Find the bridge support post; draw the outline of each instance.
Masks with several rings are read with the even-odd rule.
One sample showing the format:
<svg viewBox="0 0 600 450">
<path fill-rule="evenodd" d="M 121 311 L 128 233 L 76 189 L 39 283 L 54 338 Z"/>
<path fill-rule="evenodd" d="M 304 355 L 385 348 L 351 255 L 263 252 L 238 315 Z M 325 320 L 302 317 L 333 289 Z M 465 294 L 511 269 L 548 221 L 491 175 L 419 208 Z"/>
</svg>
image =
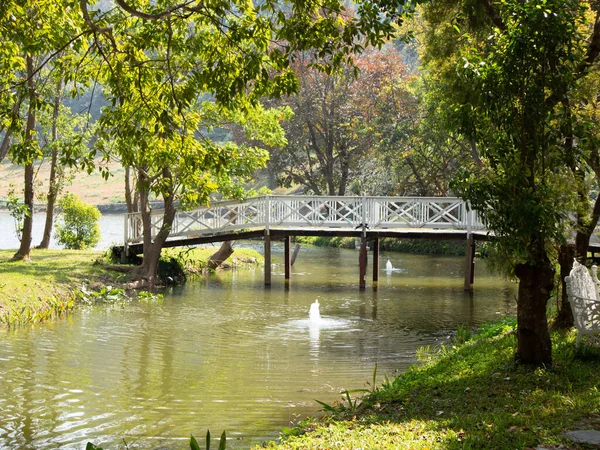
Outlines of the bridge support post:
<svg viewBox="0 0 600 450">
<path fill-rule="evenodd" d="M 366 286 L 365 278 L 367 269 L 367 241 L 366 236 L 363 235 L 361 238 L 361 243 L 359 261 L 359 273 L 360 271 L 359 280 L 359 286 L 360 290 L 365 290 Z"/>
<path fill-rule="evenodd" d="M 377 287 L 379 275 L 379 239 L 377 236 L 373 241 L 373 288 L 376 289 Z"/>
<path fill-rule="evenodd" d="M 288 289 L 290 288 L 291 274 L 291 250 L 290 252 L 291 244 L 291 236 L 286 236 L 284 239 L 284 255 L 285 277 L 285 288 Z"/>
<path fill-rule="evenodd" d="M 471 291 L 473 287 L 474 279 L 474 271 L 475 245 L 474 238 L 473 234 L 469 233 L 467 237 L 466 251 L 465 260 L 465 270 L 464 287 L 464 291 Z"/>
<path fill-rule="evenodd" d="M 264 281 L 265 285 L 270 286 L 271 284 L 271 239 L 270 235 L 268 231 L 266 231 L 264 239 Z"/>
</svg>

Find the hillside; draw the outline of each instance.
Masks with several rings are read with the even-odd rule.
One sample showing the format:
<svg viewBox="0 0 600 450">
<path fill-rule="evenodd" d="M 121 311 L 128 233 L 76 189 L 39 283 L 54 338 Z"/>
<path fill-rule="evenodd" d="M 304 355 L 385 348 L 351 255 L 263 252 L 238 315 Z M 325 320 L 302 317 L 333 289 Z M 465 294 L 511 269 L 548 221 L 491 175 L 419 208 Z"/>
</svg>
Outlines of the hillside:
<svg viewBox="0 0 600 450">
<path fill-rule="evenodd" d="M 75 172 L 71 174 L 73 179 L 70 185 L 66 187 L 65 191 L 77 194 L 84 202 L 95 205 L 101 205 L 124 202 L 124 169 L 118 164 L 114 163 L 110 168 L 112 174 L 106 182 L 97 171 L 89 175 L 84 172 Z M 16 186 L 18 190 L 22 189 L 23 183 L 23 171 L 21 167 L 6 161 L 0 165 L 0 200 L 6 200 L 11 186 Z M 50 166 L 47 162 L 36 166 L 36 179 L 35 183 L 36 197 L 36 204 L 44 202 L 43 198 L 47 192 Z"/>
</svg>

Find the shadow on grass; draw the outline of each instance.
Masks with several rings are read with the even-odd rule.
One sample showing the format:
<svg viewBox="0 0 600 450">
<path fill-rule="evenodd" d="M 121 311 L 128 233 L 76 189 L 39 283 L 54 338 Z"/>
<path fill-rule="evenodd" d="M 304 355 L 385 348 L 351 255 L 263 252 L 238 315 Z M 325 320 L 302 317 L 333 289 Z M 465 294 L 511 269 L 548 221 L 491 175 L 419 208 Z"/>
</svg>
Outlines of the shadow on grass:
<svg viewBox="0 0 600 450">
<path fill-rule="evenodd" d="M 0 254 L 0 272 L 3 276 L 25 280 L 32 280 L 43 279 L 49 282 L 61 282 L 76 281 L 104 273 L 100 265 L 94 265 L 94 261 L 100 256 L 100 253 L 91 251 L 84 251 L 78 252 L 74 251 L 54 250 L 32 250 L 31 261 L 27 262 L 12 260 L 13 251 L 2 251 Z"/>
</svg>

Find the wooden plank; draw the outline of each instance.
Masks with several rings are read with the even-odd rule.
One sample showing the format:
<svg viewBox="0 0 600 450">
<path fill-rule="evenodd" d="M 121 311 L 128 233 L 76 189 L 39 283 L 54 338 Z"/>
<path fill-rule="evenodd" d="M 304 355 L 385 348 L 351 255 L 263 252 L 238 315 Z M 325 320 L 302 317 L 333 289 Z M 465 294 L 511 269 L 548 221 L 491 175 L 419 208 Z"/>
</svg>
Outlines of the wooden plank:
<svg viewBox="0 0 600 450">
<path fill-rule="evenodd" d="M 284 239 L 284 262 L 285 280 L 290 280 L 291 274 L 291 236 L 286 236 Z"/>
<path fill-rule="evenodd" d="M 373 241 L 373 287 L 376 288 L 377 286 L 379 275 L 379 238 L 375 238 Z"/>
<path fill-rule="evenodd" d="M 264 281 L 265 285 L 270 286 L 271 284 L 271 237 L 269 233 L 265 233 L 264 238 Z"/>
<path fill-rule="evenodd" d="M 359 287 L 362 291 L 366 288 L 366 284 L 365 280 L 367 268 L 367 239 L 363 237 L 361 240 L 361 245 L 359 257 Z"/>
<path fill-rule="evenodd" d="M 468 235 L 466 243 L 465 265 L 464 284 L 464 291 L 471 291 L 473 283 L 474 277 L 474 267 L 475 245 L 473 235 Z"/>
</svg>

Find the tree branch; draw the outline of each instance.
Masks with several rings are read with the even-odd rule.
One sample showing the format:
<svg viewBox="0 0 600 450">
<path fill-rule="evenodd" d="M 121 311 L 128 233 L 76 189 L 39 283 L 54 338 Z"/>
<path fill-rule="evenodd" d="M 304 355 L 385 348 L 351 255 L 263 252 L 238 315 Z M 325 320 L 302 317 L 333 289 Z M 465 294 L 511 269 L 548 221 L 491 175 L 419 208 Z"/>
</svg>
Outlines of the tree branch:
<svg viewBox="0 0 600 450">
<path fill-rule="evenodd" d="M 580 63 L 577 69 L 578 76 L 583 76 L 584 72 L 593 64 L 600 53 L 600 11 L 597 11 L 593 30 L 588 49 L 586 58 Z"/>
<path fill-rule="evenodd" d="M 115 0 L 116 4 L 121 7 L 125 11 L 133 16 L 146 20 L 159 20 L 169 16 L 175 12 L 179 10 L 194 11 L 198 11 L 200 8 L 190 8 L 189 5 L 195 2 L 191 0 L 173 6 L 163 11 L 156 13 L 152 14 L 137 10 L 128 4 L 123 0 Z"/>
</svg>

